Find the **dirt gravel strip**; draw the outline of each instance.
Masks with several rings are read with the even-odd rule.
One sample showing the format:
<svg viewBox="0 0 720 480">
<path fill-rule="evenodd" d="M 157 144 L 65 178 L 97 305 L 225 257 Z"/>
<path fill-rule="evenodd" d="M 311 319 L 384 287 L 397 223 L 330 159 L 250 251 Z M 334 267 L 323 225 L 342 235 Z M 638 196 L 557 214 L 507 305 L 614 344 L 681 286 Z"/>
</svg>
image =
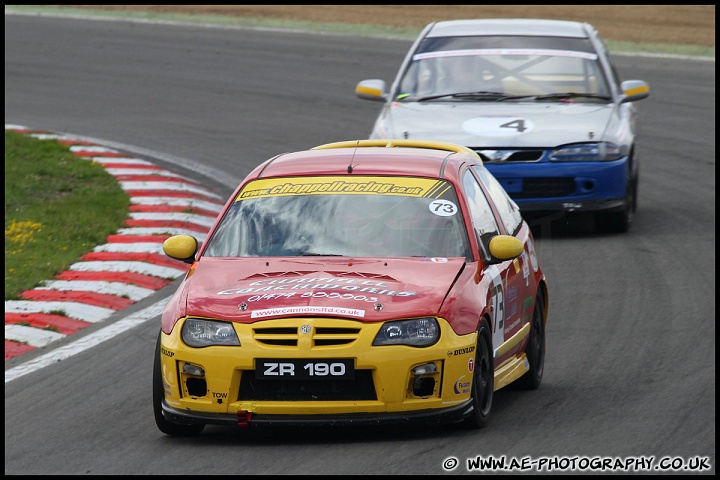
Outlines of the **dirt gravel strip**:
<svg viewBox="0 0 720 480">
<path fill-rule="evenodd" d="M 101 164 L 115 178 L 130 197 L 131 204 L 125 226 L 106 238 L 106 243 L 96 247 L 54 278 L 35 288 L 21 293 L 22 300 L 5 300 L 5 360 L 30 352 L 105 320 L 111 315 L 153 294 L 187 272 L 189 265 L 169 258 L 162 251 L 162 243 L 173 234 L 190 234 L 203 243 L 209 229 L 224 206 L 224 199 L 200 185 L 175 173 L 163 169 L 146 160 L 128 155 L 117 150 L 76 138 L 71 135 L 40 131 L 17 125 L 6 125 L 5 128 L 43 140 L 55 140 L 67 146 L 78 157 Z"/>
</svg>

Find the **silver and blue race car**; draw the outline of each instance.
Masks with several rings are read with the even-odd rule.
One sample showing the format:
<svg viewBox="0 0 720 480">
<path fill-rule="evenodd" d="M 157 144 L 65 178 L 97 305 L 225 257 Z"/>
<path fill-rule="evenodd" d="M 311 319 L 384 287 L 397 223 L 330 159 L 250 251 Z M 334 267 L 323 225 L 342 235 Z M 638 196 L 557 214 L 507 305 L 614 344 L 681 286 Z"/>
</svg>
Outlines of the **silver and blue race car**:
<svg viewBox="0 0 720 480">
<path fill-rule="evenodd" d="M 371 133 L 371 139 L 388 138 L 417 139 L 452 142 L 469 147 L 480 155 L 486 167 L 499 181 L 529 220 L 561 218 L 568 214 L 589 213 L 600 231 L 627 232 L 637 208 L 639 172 L 639 159 L 636 142 L 638 113 L 633 102 L 649 97 L 649 85 L 641 80 L 622 81 L 606 46 L 593 25 L 578 22 L 534 19 L 470 19 L 433 22 L 425 27 L 408 52 L 391 86 L 381 79 L 362 80 L 355 89 L 359 98 L 385 102 Z"/>
</svg>

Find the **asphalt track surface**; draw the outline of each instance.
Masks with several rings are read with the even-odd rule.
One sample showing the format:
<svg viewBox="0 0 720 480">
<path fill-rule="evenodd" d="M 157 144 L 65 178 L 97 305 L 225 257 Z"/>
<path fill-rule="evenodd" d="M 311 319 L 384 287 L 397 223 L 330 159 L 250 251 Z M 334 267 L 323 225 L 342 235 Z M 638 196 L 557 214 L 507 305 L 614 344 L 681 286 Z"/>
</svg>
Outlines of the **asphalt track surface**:
<svg viewBox="0 0 720 480">
<path fill-rule="evenodd" d="M 712 469 L 685 473 L 715 473 L 715 66 L 714 61 L 624 56 L 617 57 L 623 77 L 646 79 L 652 87 L 651 98 L 638 104 L 641 115 L 641 151 L 640 210 L 628 235 L 600 235 L 580 226 L 540 231 L 537 252 L 549 282 L 551 296 L 545 379 L 537 392 L 498 391 L 490 426 L 477 432 L 453 428 L 229 430 L 209 427 L 199 438 L 175 439 L 163 436 L 154 425 L 151 404 L 151 366 L 161 307 L 180 281 L 176 280 L 83 329 L 6 361 L 5 408 L 5 474 L 405 474 L 482 473 L 468 468 L 466 460 L 481 457 L 559 460 L 554 473 L 571 473 L 562 467 L 572 459 L 650 459 L 670 458 L 688 466 L 693 459 L 706 459 Z M 354 83 L 363 78 L 391 78 L 410 43 L 406 41 L 297 33 L 77 20 L 5 15 L 5 123 L 58 134 L 139 159 L 224 198 L 254 165 L 276 154 L 339 140 L 365 138 L 380 105 L 354 99 Z M 451 457 L 459 459 L 459 466 L 446 471 L 442 466 Z M 681 473 L 653 468 L 652 473 Z"/>
</svg>

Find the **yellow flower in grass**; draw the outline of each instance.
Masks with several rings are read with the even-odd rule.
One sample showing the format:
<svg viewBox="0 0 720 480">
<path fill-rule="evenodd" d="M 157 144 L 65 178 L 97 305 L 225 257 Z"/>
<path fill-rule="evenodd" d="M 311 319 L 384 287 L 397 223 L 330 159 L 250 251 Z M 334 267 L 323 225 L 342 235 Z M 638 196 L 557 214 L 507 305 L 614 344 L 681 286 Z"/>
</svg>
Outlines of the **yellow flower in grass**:
<svg viewBox="0 0 720 480">
<path fill-rule="evenodd" d="M 9 242 L 21 248 L 28 242 L 33 242 L 34 240 L 33 236 L 42 230 L 42 224 L 36 222 L 26 221 L 22 221 L 20 222 L 13 220 L 11 224 L 5 229 L 5 237 L 6 243 Z"/>
</svg>

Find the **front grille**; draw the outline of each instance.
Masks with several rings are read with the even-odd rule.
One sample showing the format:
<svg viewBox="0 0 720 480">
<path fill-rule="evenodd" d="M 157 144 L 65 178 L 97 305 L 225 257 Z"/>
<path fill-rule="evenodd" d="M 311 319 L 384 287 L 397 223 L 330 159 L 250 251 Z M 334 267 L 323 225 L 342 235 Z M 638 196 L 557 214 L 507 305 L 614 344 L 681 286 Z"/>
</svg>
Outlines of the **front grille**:
<svg viewBox="0 0 720 480">
<path fill-rule="evenodd" d="M 253 329 L 253 338 L 257 343 L 272 346 L 289 346 L 294 347 L 298 345 L 298 341 L 300 334 L 297 327 L 259 327 Z M 343 345 L 347 345 L 353 342 L 357 339 L 360 332 L 360 328 L 330 327 L 316 327 L 312 336 L 312 347 Z"/>
<path fill-rule="evenodd" d="M 541 160 L 545 151 L 541 149 L 529 149 L 525 150 L 519 149 L 505 149 L 493 150 L 485 148 L 472 148 L 475 152 L 479 154 L 483 162 L 486 163 L 500 164 L 508 162 L 537 162 Z"/>
<path fill-rule="evenodd" d="M 516 199 L 531 198 L 538 198 L 561 197 L 569 196 L 575 193 L 576 189 L 574 179 L 565 177 L 552 177 L 550 178 L 524 178 L 522 182 L 523 187 L 521 192 L 514 192 L 510 194 L 512 198 Z"/>
<path fill-rule="evenodd" d="M 238 401 L 342 401 L 377 400 L 371 370 L 356 370 L 354 380 L 296 380 L 256 379 L 254 370 L 244 370 L 242 374 Z"/>
</svg>

